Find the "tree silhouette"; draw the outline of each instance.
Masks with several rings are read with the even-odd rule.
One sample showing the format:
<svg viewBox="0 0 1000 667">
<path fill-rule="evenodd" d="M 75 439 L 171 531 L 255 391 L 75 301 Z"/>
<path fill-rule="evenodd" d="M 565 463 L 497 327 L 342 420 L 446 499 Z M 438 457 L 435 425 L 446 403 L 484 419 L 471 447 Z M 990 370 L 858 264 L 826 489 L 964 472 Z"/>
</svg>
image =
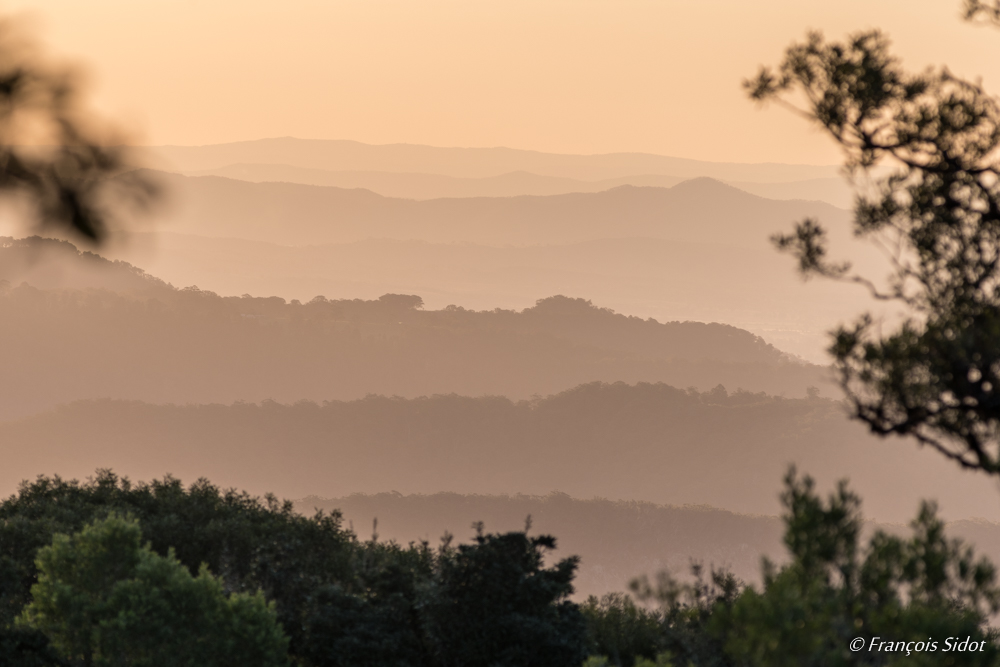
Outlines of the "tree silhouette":
<svg viewBox="0 0 1000 667">
<path fill-rule="evenodd" d="M 82 103 L 80 74 L 71 68 L 50 66 L 17 22 L 0 18 L 0 195 L 24 197 L 42 229 L 54 229 L 94 242 L 101 242 L 108 233 L 109 223 L 122 205 L 145 207 L 156 198 L 157 188 L 147 175 L 133 171 L 120 139 L 112 133 L 103 134 Z"/>
<path fill-rule="evenodd" d="M 902 304 L 908 317 L 893 333 L 881 335 L 869 313 L 833 332 L 834 367 L 855 415 L 879 435 L 910 435 L 965 467 L 1000 475 L 1000 177 L 995 160 L 1000 139 L 1000 107 L 979 85 L 957 78 L 945 68 L 910 75 L 891 54 L 887 37 L 875 29 L 853 35 L 843 42 L 828 42 L 817 32 L 789 48 L 778 69 L 764 68 L 744 85 L 754 101 L 773 100 L 789 106 L 823 128 L 843 149 L 847 174 L 872 184 L 854 203 L 854 233 L 885 248 L 892 268 L 884 287 L 853 271 L 850 263 L 829 260 L 824 230 L 815 219 L 800 221 L 792 234 L 774 236 L 777 246 L 797 256 L 801 274 L 854 282 L 865 286 L 876 299 Z M 1000 4 L 968 1 L 965 8 L 966 20 L 997 23 Z M 795 107 L 789 99 L 805 98 L 806 108 Z"/>
</svg>

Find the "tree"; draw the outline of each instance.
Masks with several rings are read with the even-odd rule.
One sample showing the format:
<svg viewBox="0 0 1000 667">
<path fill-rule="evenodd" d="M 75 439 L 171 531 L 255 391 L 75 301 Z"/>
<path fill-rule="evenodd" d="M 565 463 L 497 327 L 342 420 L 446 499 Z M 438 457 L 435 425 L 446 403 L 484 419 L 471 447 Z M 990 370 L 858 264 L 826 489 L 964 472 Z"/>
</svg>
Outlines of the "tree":
<svg viewBox="0 0 1000 667">
<path fill-rule="evenodd" d="M 148 542 L 154 552 L 164 557 L 172 554 L 196 577 L 203 562 L 219 577 L 227 591 L 255 594 L 258 590 L 275 603 L 279 620 L 290 635 L 293 654 L 304 649 L 302 616 L 316 591 L 329 584 L 350 585 L 354 578 L 353 558 L 357 547 L 353 535 L 341 528 L 339 514 L 304 517 L 294 512 L 290 503 L 280 503 L 272 497 L 261 499 L 232 490 L 224 491 L 202 479 L 186 488 L 175 478 L 135 484 L 108 471 L 101 471 L 87 483 L 42 477 L 21 486 L 19 493 L 0 503 L 0 629 L 9 625 L 31 599 L 31 589 L 39 577 L 36 561 L 37 550 L 51 543 L 56 533 L 72 534 L 112 514 L 130 515 L 138 519 L 143 544 Z M 8 658 L 0 652 L 0 663 Z"/>
<path fill-rule="evenodd" d="M 878 530 L 863 550 L 859 544 L 862 525 L 859 500 L 842 482 L 825 502 L 816 494 L 811 477 L 798 478 L 793 468 L 786 477 L 782 501 L 786 509 L 785 543 L 793 559 L 780 569 L 765 561 L 763 589 L 746 588 L 731 605 L 718 605 L 710 623 L 714 635 L 724 640 L 726 653 L 735 664 L 768 666 L 917 664 L 938 665 L 993 665 L 1000 657 L 996 631 L 988 628 L 988 618 L 1000 608 L 1000 595 L 994 566 L 957 540 L 948 540 L 934 505 L 925 503 L 912 523 L 913 535 L 909 540 Z M 948 639 L 955 645 L 977 643 L 973 652 L 949 650 Z M 860 638 L 862 645 L 851 645 Z"/>
<path fill-rule="evenodd" d="M 907 319 L 892 333 L 881 335 L 867 313 L 851 325 L 837 328 L 830 349 L 837 375 L 856 417 L 878 435 L 910 435 L 963 466 L 1000 475 L 1000 176 L 995 159 L 1000 142 L 1000 107 L 980 86 L 954 76 L 945 68 L 917 74 L 906 73 L 891 54 L 887 37 L 875 30 L 855 34 L 842 43 L 828 42 L 817 32 L 788 49 L 778 69 L 765 68 L 744 84 L 753 100 L 774 100 L 793 108 L 825 130 L 844 149 L 846 173 L 872 183 L 871 191 L 855 198 L 853 233 L 885 247 L 892 269 L 884 286 L 854 272 L 849 262 L 832 262 L 827 256 L 825 231 L 814 219 L 800 221 L 792 234 L 775 236 L 777 247 L 794 253 L 803 276 L 820 276 L 863 284 L 876 299 L 903 305 Z M 966 18 L 999 22 L 1000 5 L 968 0 Z M 798 93 L 807 101 L 804 109 L 795 108 L 789 100 Z M 890 169 L 889 175 L 879 175 L 876 166 Z"/>
<path fill-rule="evenodd" d="M 654 658 L 667 664 L 703 667 L 748 667 L 880 665 L 996 665 L 1000 660 L 999 632 L 989 627 L 988 620 L 1000 610 L 1000 593 L 995 566 L 958 540 L 948 539 L 933 504 L 924 503 L 912 524 L 909 538 L 879 529 L 863 545 L 860 500 L 843 481 L 825 500 L 818 495 L 812 479 L 789 470 L 782 495 L 788 563 L 780 567 L 764 559 L 761 587 L 745 586 L 723 571 L 713 570 L 707 581 L 701 567 L 693 566 L 693 580 L 684 583 L 663 572 L 653 584 L 644 576 L 631 585 L 640 601 L 659 603 L 654 609 L 642 609 L 620 596 L 591 601 L 584 609 L 591 629 L 592 665 L 637 667 Z"/>
<path fill-rule="evenodd" d="M 656 655 L 666 654 L 676 658 L 678 665 L 697 665 L 701 667 L 728 667 L 733 664 L 725 653 L 723 640 L 714 629 L 714 619 L 726 613 L 744 590 L 744 585 L 730 573 L 722 569 L 711 568 L 707 577 L 702 564 L 695 562 L 691 564 L 692 582 L 679 581 L 668 572 L 660 572 L 654 585 L 644 576 L 632 581 L 631 588 L 640 601 L 658 603 L 661 620 L 661 640 Z M 644 658 L 652 660 L 654 653 L 643 653 Z"/>
<path fill-rule="evenodd" d="M 72 536 L 60 534 L 38 553 L 39 579 L 32 589 L 32 600 L 21 615 L 21 622 L 48 635 L 56 649 L 72 664 L 102 666 L 122 665 L 156 667 L 169 665 L 197 667 L 228 666 L 277 666 L 287 664 L 287 640 L 272 608 L 260 592 L 224 595 L 222 583 L 203 566 L 195 578 L 171 553 L 163 557 L 141 544 L 142 533 L 137 521 L 114 515 L 92 524 Z"/>
<path fill-rule="evenodd" d="M 663 651 L 663 637 L 662 614 L 657 610 L 650 610 L 636 604 L 626 593 L 609 593 L 600 598 L 591 595 L 582 609 L 588 627 L 589 653 L 593 656 L 601 656 L 607 665 L 618 667 L 632 667 L 637 659 L 646 656 L 655 656 Z"/>
<path fill-rule="evenodd" d="M 26 39 L 18 24 L 8 19 L 0 19 L 0 194 L 21 196 L 30 204 L 41 225 L 97 242 L 106 237 L 109 222 L 121 205 L 148 206 L 156 197 L 158 189 L 146 174 L 133 171 L 124 148 L 113 145 L 121 140 L 111 135 L 102 137 L 81 101 L 79 75 L 72 70 L 48 65 L 36 46 Z"/>
<path fill-rule="evenodd" d="M 432 551 L 424 542 L 403 547 L 373 539 L 364 543 L 340 527 L 340 514 L 303 517 L 271 496 L 262 500 L 233 490 L 222 492 L 204 479 L 186 488 L 173 478 L 135 484 L 102 470 L 94 479 L 82 484 L 44 477 L 22 485 L 18 494 L 0 503 L 0 664 L 21 667 L 53 667 L 61 663 L 47 643 L 78 662 L 90 651 L 133 651 L 123 642 L 149 634 L 153 652 L 168 641 L 156 633 L 158 614 L 169 615 L 171 608 L 158 591 L 177 589 L 192 598 L 211 598 L 215 589 L 264 603 L 288 636 L 288 654 L 301 667 L 449 665 L 579 665 L 585 656 L 585 625 L 578 606 L 568 600 L 578 559 L 570 557 L 546 569 L 543 557 L 556 545 L 553 537 L 512 533 L 497 535 L 478 533 L 474 543 Z M 207 627 L 215 621 L 199 611 L 191 617 Z M 195 625 L 171 629 L 171 633 L 195 632 Z M 229 614 L 213 601 L 216 616 Z"/>
<path fill-rule="evenodd" d="M 578 607 L 567 599 L 573 590 L 572 581 L 579 559 L 572 557 L 560 561 L 550 568 L 543 568 L 544 553 L 556 547 L 552 536 L 529 537 L 526 533 L 483 534 L 479 525 L 474 543 L 452 547 L 446 543 L 440 551 L 433 585 L 423 609 L 436 663 L 444 667 L 578 667 L 586 657 L 585 624 Z"/>
<path fill-rule="evenodd" d="M 374 538 L 356 551 L 353 566 L 354 575 L 350 581 L 322 586 L 310 597 L 303 615 L 303 637 L 299 653 L 309 665 L 320 667 L 401 667 L 432 664 L 420 614 L 422 598 L 432 578 L 435 565 L 434 553 L 425 543 L 411 544 L 407 549 L 391 543 L 380 543 Z"/>
</svg>

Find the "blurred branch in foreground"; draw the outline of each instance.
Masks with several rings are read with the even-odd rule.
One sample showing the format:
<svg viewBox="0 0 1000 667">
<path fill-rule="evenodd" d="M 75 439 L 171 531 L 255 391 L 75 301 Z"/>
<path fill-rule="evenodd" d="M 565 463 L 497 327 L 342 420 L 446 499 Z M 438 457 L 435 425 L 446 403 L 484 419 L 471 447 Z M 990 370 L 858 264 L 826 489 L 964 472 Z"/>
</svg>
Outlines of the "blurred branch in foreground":
<svg viewBox="0 0 1000 667">
<path fill-rule="evenodd" d="M 11 198 L 26 204 L 39 231 L 52 231 L 97 243 L 106 239 L 116 211 L 134 211 L 146 209 L 158 198 L 159 190 L 149 177 L 133 170 L 118 132 L 100 127 L 81 101 L 81 72 L 68 67 L 51 65 L 18 21 L 0 17 L 0 197 Z"/>
</svg>

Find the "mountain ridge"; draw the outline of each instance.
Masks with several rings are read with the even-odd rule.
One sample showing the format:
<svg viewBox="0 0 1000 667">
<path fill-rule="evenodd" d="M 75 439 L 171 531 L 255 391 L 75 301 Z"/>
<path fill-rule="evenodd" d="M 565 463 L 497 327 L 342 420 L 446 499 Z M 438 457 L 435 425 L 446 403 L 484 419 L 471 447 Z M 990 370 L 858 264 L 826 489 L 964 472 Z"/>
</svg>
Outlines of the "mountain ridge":
<svg viewBox="0 0 1000 667">
<path fill-rule="evenodd" d="M 217 168 L 237 162 L 287 163 L 298 167 L 430 173 L 458 176 L 488 177 L 522 169 L 543 175 L 590 179 L 611 178 L 647 173 L 680 176 L 722 176 L 736 180 L 775 182 L 839 175 L 839 167 L 831 165 L 811 165 L 718 163 L 637 152 L 626 152 L 584 155 L 562 154 L 503 147 L 470 148 L 444 147 L 402 143 L 377 145 L 348 140 L 313 140 L 290 137 L 279 137 L 201 146 L 148 146 L 142 148 L 153 166 L 167 166 L 184 171 Z"/>
<path fill-rule="evenodd" d="M 238 402 L 177 405 L 105 399 L 73 402 L 30 417 L 0 422 L 0 437 L 11 465 L 0 471 L 0 491 L 10 492 L 20 480 L 18 470 L 85 477 L 98 465 L 140 479 L 171 473 L 185 480 L 206 476 L 217 484 L 288 497 L 336 497 L 393 490 L 403 493 L 547 494 L 555 489 L 577 498 L 598 497 L 675 505 L 696 504 L 749 514 L 776 515 L 780 510 L 777 490 L 790 462 L 815 477 L 820 488 L 830 488 L 845 476 L 865 501 L 866 514 L 881 521 L 907 523 L 927 490 L 933 488 L 945 519 L 977 517 L 998 521 L 994 483 L 985 476 L 943 465 L 936 453 L 899 439 L 882 440 L 846 418 L 842 402 L 819 398 L 785 398 L 718 387 L 708 391 L 683 390 L 663 383 L 590 382 L 548 396 L 513 400 L 499 396 L 437 395 L 409 398 L 372 395 L 348 401 Z"/>
<path fill-rule="evenodd" d="M 237 163 L 214 169 L 180 172 L 189 176 L 218 176 L 253 182 L 282 182 L 348 188 L 364 188 L 385 196 L 420 200 L 462 197 L 505 197 L 523 195 L 551 195 L 575 192 L 600 192 L 623 184 L 669 188 L 687 178 L 668 175 L 641 174 L 593 181 L 539 175 L 521 169 L 495 176 L 479 178 L 459 177 L 428 173 L 330 170 L 315 169 L 279 164 L 259 164 Z M 852 205 L 853 195 L 850 185 L 840 176 L 780 183 L 756 183 L 745 181 L 728 181 L 732 185 L 749 193 L 774 199 L 793 199 L 823 201 L 845 209 Z"/>
<path fill-rule="evenodd" d="M 669 188 L 623 186 L 596 193 L 572 193 L 544 196 L 445 198 L 420 201 L 385 197 L 368 190 L 269 182 L 254 183 L 214 176 L 189 177 L 161 172 L 154 175 L 176 194 L 173 210 L 159 220 L 163 230 L 208 236 L 227 236 L 295 245 L 353 241 L 376 237 L 447 242 L 462 241 L 495 245 L 571 242 L 603 238 L 644 236 L 692 241 L 711 240 L 763 247 L 774 230 L 806 216 L 833 222 L 834 234 L 847 238 L 848 213 L 827 203 L 767 199 L 707 177 L 689 179 Z M 738 215 L 739 225 L 726 220 Z"/>
</svg>

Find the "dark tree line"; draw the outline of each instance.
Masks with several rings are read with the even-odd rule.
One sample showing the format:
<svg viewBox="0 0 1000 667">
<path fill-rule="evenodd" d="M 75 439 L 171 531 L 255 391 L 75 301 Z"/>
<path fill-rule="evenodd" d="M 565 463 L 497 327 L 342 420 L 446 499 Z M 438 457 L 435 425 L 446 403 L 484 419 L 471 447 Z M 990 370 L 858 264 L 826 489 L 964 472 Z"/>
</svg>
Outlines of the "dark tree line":
<svg viewBox="0 0 1000 667">
<path fill-rule="evenodd" d="M 490 535 L 478 527 L 470 543 L 454 545 L 446 538 L 439 548 L 360 540 L 341 527 L 338 514 L 295 515 L 290 504 L 220 489 L 203 480 L 186 488 L 173 478 L 137 485 L 104 471 L 85 484 L 40 477 L 0 505 L 0 663 L 19 667 L 67 665 L 239 665 L 364 666 L 543 666 L 614 665 L 628 667 L 894 664 L 905 658 L 916 664 L 993 665 L 1000 657 L 988 619 L 1000 609 L 1000 590 L 993 565 L 956 540 L 947 539 L 933 504 L 922 507 L 909 538 L 878 532 L 862 545 L 860 501 L 843 483 L 824 500 L 810 480 L 790 472 L 784 481 L 785 541 L 790 561 L 781 567 L 765 562 L 761 588 L 746 587 L 726 572 L 694 566 L 694 578 L 679 580 L 668 575 L 633 582 L 633 597 L 617 593 L 579 605 L 568 600 L 578 560 L 571 557 L 545 566 L 556 540 L 523 531 Z M 937 640 L 908 657 L 904 650 L 850 651 L 852 638 L 879 636 L 898 644 Z M 976 642 L 983 650 L 960 652 L 943 650 L 946 637 Z"/>
<path fill-rule="evenodd" d="M 570 557 L 545 568 L 543 556 L 556 546 L 554 538 L 523 533 L 491 534 L 478 531 L 470 544 L 453 545 L 446 541 L 436 550 L 424 543 L 405 546 L 373 540 L 363 542 L 341 527 L 339 514 L 297 515 L 289 503 L 220 489 L 203 480 L 187 488 L 171 477 L 148 484 L 134 484 L 105 471 L 83 485 L 54 478 L 38 478 L 0 505 L 0 651 L 0 663 L 7 665 L 61 664 L 41 631 L 18 620 L 38 591 L 38 553 L 58 534 L 71 535 L 110 517 L 130 516 L 141 530 L 141 540 L 161 557 L 173 557 L 194 576 L 203 568 L 218 578 L 225 593 L 260 594 L 274 605 L 276 619 L 288 638 L 288 654 L 297 665 L 335 665 L 579 665 L 585 657 L 583 617 L 576 605 L 567 602 L 578 560 Z"/>
</svg>

